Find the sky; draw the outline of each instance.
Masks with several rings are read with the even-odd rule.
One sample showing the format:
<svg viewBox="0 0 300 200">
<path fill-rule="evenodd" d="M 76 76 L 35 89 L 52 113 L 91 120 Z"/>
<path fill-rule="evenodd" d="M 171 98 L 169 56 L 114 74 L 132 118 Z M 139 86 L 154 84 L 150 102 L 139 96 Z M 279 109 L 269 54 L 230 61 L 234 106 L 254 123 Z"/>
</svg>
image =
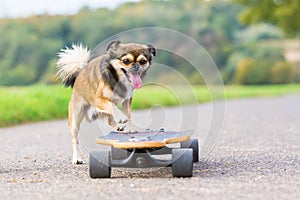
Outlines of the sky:
<svg viewBox="0 0 300 200">
<path fill-rule="evenodd" d="M 139 0 L 0 0 L 0 17 L 25 17 L 31 15 L 38 14 L 42 14 L 46 12 L 49 14 L 73 14 L 77 12 L 80 8 L 86 5 L 92 8 L 101 7 L 106 7 L 112 9 L 118 5 L 122 3 L 130 1 L 131 2 Z"/>
</svg>

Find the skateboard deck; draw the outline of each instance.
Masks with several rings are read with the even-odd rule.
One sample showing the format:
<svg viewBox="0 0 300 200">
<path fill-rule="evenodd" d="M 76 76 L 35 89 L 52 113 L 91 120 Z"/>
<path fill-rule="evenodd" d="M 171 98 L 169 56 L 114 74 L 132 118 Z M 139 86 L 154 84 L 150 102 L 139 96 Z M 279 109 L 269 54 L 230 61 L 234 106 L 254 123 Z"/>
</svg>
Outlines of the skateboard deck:
<svg viewBox="0 0 300 200">
<path fill-rule="evenodd" d="M 184 131 L 168 131 L 160 130 L 158 131 L 148 131 L 133 133 L 114 132 L 114 131 L 106 135 L 98 137 L 96 140 L 96 144 L 110 145 L 114 147 L 115 148 L 121 148 L 125 149 L 132 148 L 154 148 L 163 147 L 167 144 L 183 142 L 188 140 L 190 139 L 192 134 L 192 130 Z"/>
</svg>

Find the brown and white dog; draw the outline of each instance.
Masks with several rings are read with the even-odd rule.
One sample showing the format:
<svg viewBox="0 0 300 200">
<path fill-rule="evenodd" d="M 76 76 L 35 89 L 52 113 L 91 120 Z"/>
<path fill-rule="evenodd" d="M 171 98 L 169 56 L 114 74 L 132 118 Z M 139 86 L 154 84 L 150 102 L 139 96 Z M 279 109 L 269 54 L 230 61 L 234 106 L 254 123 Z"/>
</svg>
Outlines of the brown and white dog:
<svg viewBox="0 0 300 200">
<path fill-rule="evenodd" d="M 141 79 L 151 64 L 152 58 L 156 53 L 155 48 L 151 45 L 145 45 L 133 43 L 122 43 L 119 41 L 111 41 L 107 47 L 107 53 L 98 57 L 91 59 L 90 51 L 81 45 L 72 45 L 72 48 L 63 49 L 58 53 L 59 58 L 57 65 L 57 76 L 61 78 L 64 85 L 72 87 L 73 91 L 69 104 L 68 122 L 72 138 L 73 164 L 81 164 L 82 162 L 78 154 L 78 134 L 81 122 L 85 118 L 89 121 L 97 119 L 99 117 L 107 117 L 109 124 L 118 131 L 129 132 L 133 132 L 136 130 L 130 126 L 131 114 L 131 108 L 132 94 L 133 90 L 141 87 L 143 83 Z M 118 104 L 122 104 L 123 113 L 118 107 Z M 91 116 L 89 116 L 90 111 L 92 112 Z"/>
</svg>

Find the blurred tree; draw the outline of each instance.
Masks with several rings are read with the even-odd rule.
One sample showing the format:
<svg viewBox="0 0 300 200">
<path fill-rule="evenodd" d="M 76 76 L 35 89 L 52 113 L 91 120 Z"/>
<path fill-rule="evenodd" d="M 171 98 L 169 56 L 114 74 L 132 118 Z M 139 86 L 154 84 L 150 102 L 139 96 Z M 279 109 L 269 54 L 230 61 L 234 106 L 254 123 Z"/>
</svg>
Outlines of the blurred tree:
<svg viewBox="0 0 300 200">
<path fill-rule="evenodd" d="M 149 27 L 165 27 L 179 31 L 191 37 L 202 45 L 215 62 L 219 69 L 225 69 L 223 74 L 226 79 L 226 83 L 232 83 L 236 74 L 237 64 L 240 60 L 248 57 L 253 59 L 258 64 L 265 63 L 270 59 L 276 62 L 282 60 L 282 56 L 278 54 L 271 55 L 275 51 L 271 49 L 261 52 L 261 47 L 254 45 L 262 40 L 270 38 L 282 38 L 277 29 L 272 26 L 258 25 L 259 29 L 247 28 L 239 23 L 236 17 L 242 6 L 222 0 L 209 1 L 205 0 L 191 0 L 187 1 L 177 0 L 170 1 L 145 1 L 123 4 L 112 10 L 105 8 L 92 9 L 84 6 L 76 15 L 59 15 L 53 16 L 45 14 L 26 18 L 8 19 L 0 19 L 0 33 L 1 37 L 0 46 L 0 84 L 11 85 L 26 83 L 27 84 L 43 81 L 49 83 L 53 82 L 53 75 L 58 51 L 65 46 L 69 46 L 73 43 L 82 42 L 91 49 L 104 40 L 118 33 L 132 28 Z M 155 59 L 155 62 L 169 66 L 190 79 L 194 83 L 202 83 L 190 63 L 176 55 L 158 50 L 158 55 Z M 154 34 L 150 36 L 161 45 L 171 45 L 182 52 L 188 53 L 190 49 L 178 41 L 174 41 L 166 36 Z M 16 81 L 15 77 L 20 75 L 12 75 L 25 69 L 32 73 L 26 81 Z M 134 38 L 138 41 L 144 41 L 145 35 L 128 35 L 128 42 Z M 205 65 L 205 60 L 199 56 L 198 58 L 202 65 Z M 252 44 L 244 43 L 251 38 Z M 275 64 L 268 61 L 271 66 Z"/>
<path fill-rule="evenodd" d="M 252 84 L 257 83 L 257 81 L 252 79 L 256 79 L 257 78 L 252 76 L 256 74 L 253 73 L 255 67 L 255 63 L 253 59 L 249 58 L 244 58 L 246 59 L 243 59 L 238 62 L 236 75 L 235 80 L 237 84 Z M 249 72 L 253 71 L 252 72 L 252 73 Z"/>
<path fill-rule="evenodd" d="M 223 73 L 223 76 L 231 76 L 227 77 L 230 81 L 234 76 L 235 83 L 240 84 L 266 84 L 273 83 L 272 80 L 287 80 L 286 82 L 291 81 L 288 78 L 289 64 L 286 62 L 281 49 L 275 48 L 260 47 L 258 44 L 254 46 L 249 46 L 243 51 L 233 54 L 230 58 Z M 275 67 L 275 69 L 272 68 Z"/>
<path fill-rule="evenodd" d="M 53 59 L 49 61 L 46 69 L 44 72 L 42 77 L 41 78 L 41 82 L 47 84 L 55 84 L 60 82 L 58 78 L 57 80 L 56 73 L 56 64 L 57 60 L 58 59 L 54 58 Z"/>
<path fill-rule="evenodd" d="M 259 63 L 255 61 L 251 58 L 246 58 L 241 60 L 238 64 L 236 74 L 236 83 L 239 84 L 251 85 L 256 84 L 267 84 L 269 81 L 269 70 L 270 66 L 265 63 Z"/>
<path fill-rule="evenodd" d="M 225 84 L 230 84 L 234 82 L 234 79 L 236 71 L 237 66 L 239 62 L 248 56 L 245 52 L 241 51 L 237 51 L 233 53 L 232 53 L 227 61 L 226 65 L 222 73 L 223 80 Z"/>
<path fill-rule="evenodd" d="M 265 40 L 270 40 L 283 39 L 283 35 L 281 30 L 277 27 L 269 24 L 263 24 L 262 23 L 258 24 L 252 25 L 241 30 L 236 32 L 235 36 L 237 37 L 235 38 L 241 42 L 251 42 L 251 41 L 255 42 Z"/>
<path fill-rule="evenodd" d="M 36 75 L 35 76 L 35 71 L 31 70 L 28 70 L 28 67 L 24 65 L 18 64 L 14 69 L 9 71 L 6 75 L 1 81 L 3 81 L 3 85 L 13 85 L 11 84 L 18 85 L 28 85 L 33 83 L 35 79 Z"/>
<path fill-rule="evenodd" d="M 274 66 L 271 69 L 271 83 L 278 84 L 290 83 L 292 78 L 292 67 L 290 63 L 283 61 L 279 61 L 281 62 L 276 62 Z"/>
<path fill-rule="evenodd" d="M 190 84 L 199 85 L 205 85 L 205 81 L 201 75 L 198 71 L 193 72 L 190 76 L 189 75 L 187 79 L 188 79 Z"/>
<path fill-rule="evenodd" d="M 299 0 L 230 0 L 233 2 L 241 4 L 246 8 L 241 12 L 239 17 L 240 21 L 246 24 L 251 24 L 263 22 L 268 22 L 276 25 L 282 29 L 286 33 L 294 36 L 300 33 L 300 20 L 298 20 L 300 17 L 300 5 Z"/>
<path fill-rule="evenodd" d="M 297 63 L 293 63 L 292 70 L 292 82 L 296 83 L 300 83 L 300 62 L 295 62 Z"/>
</svg>

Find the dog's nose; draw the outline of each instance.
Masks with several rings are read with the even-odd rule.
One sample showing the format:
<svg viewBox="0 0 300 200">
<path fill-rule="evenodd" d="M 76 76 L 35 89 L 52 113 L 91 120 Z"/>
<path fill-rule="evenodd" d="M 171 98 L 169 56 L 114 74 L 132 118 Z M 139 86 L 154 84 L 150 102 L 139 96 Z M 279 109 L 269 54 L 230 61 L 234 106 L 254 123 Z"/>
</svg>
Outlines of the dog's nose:
<svg viewBox="0 0 300 200">
<path fill-rule="evenodd" d="M 137 71 L 139 67 L 138 64 L 134 63 L 133 62 L 132 69 L 132 70 Z"/>
</svg>

